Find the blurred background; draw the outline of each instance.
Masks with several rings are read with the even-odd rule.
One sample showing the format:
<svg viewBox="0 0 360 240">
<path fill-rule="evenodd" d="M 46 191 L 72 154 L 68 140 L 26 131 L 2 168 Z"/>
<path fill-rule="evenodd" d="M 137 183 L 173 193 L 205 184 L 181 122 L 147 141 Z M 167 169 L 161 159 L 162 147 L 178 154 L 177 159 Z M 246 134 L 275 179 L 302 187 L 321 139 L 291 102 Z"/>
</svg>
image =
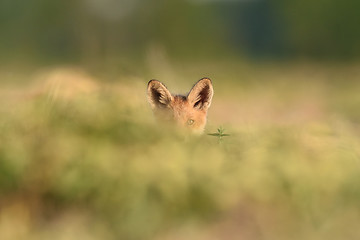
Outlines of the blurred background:
<svg viewBox="0 0 360 240">
<path fill-rule="evenodd" d="M 356 0 L 170 0 L 31 0 L 1 0 L 0 5 L 0 240 L 56 239 L 196 240 L 235 239 L 255 240 L 262 239 L 359 239 L 360 203 L 360 27 L 360 2 Z M 209 112 L 207 128 L 203 136 L 185 137 L 176 131 L 159 126 L 154 120 L 146 99 L 146 83 L 155 78 L 165 83 L 173 93 L 186 93 L 197 80 L 206 76 L 213 80 L 215 95 Z M 221 139 L 207 134 L 217 133 L 220 128 L 230 135 Z"/>
<path fill-rule="evenodd" d="M 357 25 L 360 19 L 358 12 L 360 5 L 357 0 L 335 1 L 296 1 L 274 0 L 270 1 L 258 0 L 176 0 L 172 1 L 154 0 L 149 1 L 141 0 L 98 0 L 53 1 L 39 0 L 28 2 L 3 0 L 0 7 L 1 40 L 0 45 L 2 66 L 12 63 L 51 64 L 68 63 L 88 66 L 97 65 L 115 65 L 119 69 L 127 67 L 121 65 L 121 60 L 129 63 L 143 64 L 149 50 L 156 46 L 166 52 L 171 58 L 194 59 L 211 59 L 231 57 L 240 57 L 254 59 L 269 59 L 284 60 L 305 59 L 331 61 L 345 61 L 358 60 L 360 53 L 360 31 Z M 129 67 L 129 71 L 137 71 Z"/>
</svg>

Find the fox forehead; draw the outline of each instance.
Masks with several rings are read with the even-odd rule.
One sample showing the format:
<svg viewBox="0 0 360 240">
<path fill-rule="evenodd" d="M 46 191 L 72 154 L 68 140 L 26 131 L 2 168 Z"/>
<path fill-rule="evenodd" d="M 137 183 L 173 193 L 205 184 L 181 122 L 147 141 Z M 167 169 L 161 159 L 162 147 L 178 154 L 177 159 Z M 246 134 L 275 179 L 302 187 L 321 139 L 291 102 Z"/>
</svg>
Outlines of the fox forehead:
<svg viewBox="0 0 360 240">
<path fill-rule="evenodd" d="M 198 110 L 194 109 L 187 97 L 182 95 L 175 95 L 171 104 L 170 103 L 171 107 L 174 117 L 179 120 L 182 119 L 186 121 L 190 118 L 198 120 L 206 117 L 206 113 L 202 110 Z"/>
<path fill-rule="evenodd" d="M 174 97 L 173 95 L 173 100 L 170 105 L 174 113 L 174 115 L 179 115 L 177 116 L 183 115 L 187 115 L 189 112 L 190 108 L 190 104 L 186 96 L 180 95 L 175 95 Z"/>
<path fill-rule="evenodd" d="M 180 95 L 175 95 L 174 97 L 173 95 L 173 100 L 171 104 L 173 109 L 176 110 L 174 109 L 179 109 L 179 110 L 189 105 L 188 100 L 186 96 Z"/>
</svg>

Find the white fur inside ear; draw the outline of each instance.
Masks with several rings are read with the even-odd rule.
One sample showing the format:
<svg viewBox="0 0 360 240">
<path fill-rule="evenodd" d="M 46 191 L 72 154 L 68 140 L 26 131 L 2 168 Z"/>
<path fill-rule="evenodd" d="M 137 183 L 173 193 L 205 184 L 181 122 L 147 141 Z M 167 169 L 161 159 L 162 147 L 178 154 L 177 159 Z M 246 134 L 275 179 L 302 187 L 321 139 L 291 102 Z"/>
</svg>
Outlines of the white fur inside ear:
<svg viewBox="0 0 360 240">
<path fill-rule="evenodd" d="M 165 89 L 160 88 L 158 89 L 157 89 L 159 94 L 160 94 L 158 101 L 163 104 L 165 105 L 169 103 L 169 100 L 168 95 L 166 91 L 163 90 Z"/>
<path fill-rule="evenodd" d="M 165 85 L 160 82 L 156 80 L 151 80 L 148 84 L 148 100 L 153 109 L 158 108 L 165 108 L 170 104 L 173 99 L 173 97 L 169 91 L 165 86 Z"/>
</svg>

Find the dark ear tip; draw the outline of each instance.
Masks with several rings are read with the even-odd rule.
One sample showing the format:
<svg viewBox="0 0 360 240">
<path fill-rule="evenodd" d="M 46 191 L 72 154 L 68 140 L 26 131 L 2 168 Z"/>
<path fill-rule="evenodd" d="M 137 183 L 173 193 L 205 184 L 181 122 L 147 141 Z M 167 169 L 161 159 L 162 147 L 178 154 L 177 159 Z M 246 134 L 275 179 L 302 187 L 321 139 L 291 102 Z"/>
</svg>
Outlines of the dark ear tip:
<svg viewBox="0 0 360 240">
<path fill-rule="evenodd" d="M 148 83 L 147 85 L 149 86 L 151 84 L 156 82 L 160 82 L 159 81 L 155 79 L 151 79 Z"/>
<path fill-rule="evenodd" d="M 208 77 L 204 77 L 199 80 L 200 81 L 210 81 L 208 82 L 212 83 L 212 80 Z"/>
</svg>

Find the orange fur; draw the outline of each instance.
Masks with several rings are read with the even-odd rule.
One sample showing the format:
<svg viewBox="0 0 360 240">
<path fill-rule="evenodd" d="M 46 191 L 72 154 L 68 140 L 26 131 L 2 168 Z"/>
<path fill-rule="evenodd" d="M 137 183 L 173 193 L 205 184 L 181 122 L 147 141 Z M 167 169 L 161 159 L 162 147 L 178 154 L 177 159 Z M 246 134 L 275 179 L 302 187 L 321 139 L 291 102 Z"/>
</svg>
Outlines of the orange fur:
<svg viewBox="0 0 360 240">
<path fill-rule="evenodd" d="M 175 123 L 182 128 L 187 129 L 195 133 L 201 133 L 205 129 L 207 112 L 212 100 L 213 92 L 212 81 L 208 78 L 202 78 L 192 88 L 187 96 L 179 95 L 172 95 L 165 85 L 155 79 L 148 82 L 148 100 L 155 114 L 160 120 L 164 120 Z"/>
</svg>

